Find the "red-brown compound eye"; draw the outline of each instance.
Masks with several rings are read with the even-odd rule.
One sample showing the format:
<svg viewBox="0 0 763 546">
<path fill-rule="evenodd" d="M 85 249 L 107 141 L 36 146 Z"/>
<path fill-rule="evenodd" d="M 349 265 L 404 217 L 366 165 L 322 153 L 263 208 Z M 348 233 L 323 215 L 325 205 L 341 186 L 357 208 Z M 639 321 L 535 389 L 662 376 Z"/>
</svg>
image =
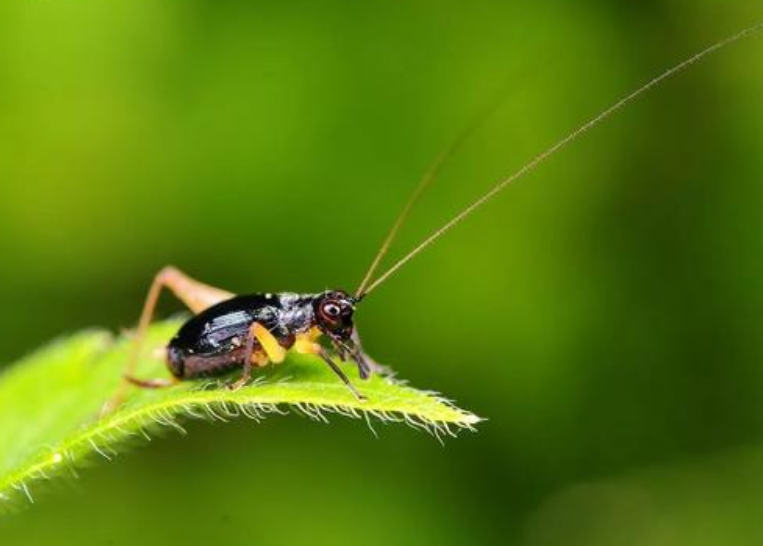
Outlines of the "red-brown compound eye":
<svg viewBox="0 0 763 546">
<path fill-rule="evenodd" d="M 337 303 L 329 301 L 321 305 L 320 310 L 324 318 L 330 321 L 334 322 L 340 317 L 341 313 L 341 307 Z"/>
</svg>

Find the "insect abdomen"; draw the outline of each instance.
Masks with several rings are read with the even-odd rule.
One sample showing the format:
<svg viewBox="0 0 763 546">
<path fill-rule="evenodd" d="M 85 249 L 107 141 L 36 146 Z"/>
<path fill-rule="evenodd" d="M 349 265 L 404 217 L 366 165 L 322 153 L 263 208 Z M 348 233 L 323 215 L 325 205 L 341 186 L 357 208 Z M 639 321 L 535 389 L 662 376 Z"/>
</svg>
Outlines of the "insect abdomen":
<svg viewBox="0 0 763 546">
<path fill-rule="evenodd" d="M 184 352 L 170 343 L 167 349 L 167 358 L 166 362 L 168 368 L 173 375 L 178 378 L 183 378 L 185 369 L 185 357 Z"/>
<path fill-rule="evenodd" d="M 224 374 L 234 368 L 242 365 L 245 356 L 243 347 L 213 355 L 201 355 L 189 354 L 181 349 L 169 345 L 167 355 L 167 365 L 171 373 L 179 379 L 192 379 L 202 377 L 210 377 Z"/>
</svg>

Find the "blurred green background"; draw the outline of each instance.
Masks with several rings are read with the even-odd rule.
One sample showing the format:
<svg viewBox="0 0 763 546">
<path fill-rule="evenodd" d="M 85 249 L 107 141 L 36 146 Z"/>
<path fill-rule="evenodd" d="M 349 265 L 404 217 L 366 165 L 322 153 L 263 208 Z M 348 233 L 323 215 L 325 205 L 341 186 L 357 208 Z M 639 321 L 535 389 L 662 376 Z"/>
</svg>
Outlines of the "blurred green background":
<svg viewBox="0 0 763 546">
<path fill-rule="evenodd" d="M 129 453 L 112 464 L 100 463 L 0 526 L 1 544 L 391 544 L 650 545 L 759 544 L 763 538 L 763 342 L 763 214 L 763 40 L 758 38 L 727 50 L 657 90 L 558 156 L 414 261 L 364 303 L 357 318 L 368 350 L 417 386 L 439 390 L 490 421 L 442 447 L 429 436 L 404 427 L 378 425 L 378 439 L 361 423 L 335 418 L 329 427 L 296 417 L 274 418 L 261 425 L 191 423 L 189 438 L 171 436 Z M 504 92 L 505 103 L 459 152 L 417 211 L 395 251 L 402 252 L 496 180 L 633 87 L 709 43 L 762 18 L 760 6 L 745 0 L 444 2 L 133 0 L 6 0 L 0 7 L 0 356 L 5 366 L 53 337 L 95 324 L 116 330 L 133 326 L 152 274 L 166 263 L 175 264 L 200 279 L 239 292 L 354 288 L 388 226 L 429 161 L 480 111 Z M 163 315 L 180 309 L 167 297 Z"/>
</svg>

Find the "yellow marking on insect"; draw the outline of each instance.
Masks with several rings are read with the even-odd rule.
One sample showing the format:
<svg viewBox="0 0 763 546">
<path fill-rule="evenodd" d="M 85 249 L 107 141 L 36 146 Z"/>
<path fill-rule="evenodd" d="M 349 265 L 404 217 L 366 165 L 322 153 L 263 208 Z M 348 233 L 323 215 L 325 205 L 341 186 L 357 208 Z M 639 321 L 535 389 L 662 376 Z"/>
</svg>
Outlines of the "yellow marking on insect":
<svg viewBox="0 0 763 546">
<path fill-rule="evenodd" d="M 303 354 L 317 354 L 320 350 L 321 345 L 314 341 L 315 338 L 309 334 L 298 334 L 296 340 L 292 348 L 298 353 Z"/>
<path fill-rule="evenodd" d="M 254 351 L 251 356 L 251 361 L 254 366 L 258 367 L 262 367 L 266 366 L 269 362 L 268 356 L 262 351 Z"/>
<path fill-rule="evenodd" d="M 271 361 L 277 364 L 284 361 L 286 354 L 286 350 L 280 345 L 278 341 L 265 327 L 258 323 L 254 323 L 251 328 L 252 335 L 255 337 L 260 344 L 264 352 Z"/>
<path fill-rule="evenodd" d="M 316 354 L 320 351 L 320 346 L 316 341 L 322 334 L 321 330 L 317 327 L 313 327 L 309 331 L 302 333 L 296 335 L 296 339 L 292 349 L 299 354 Z"/>
</svg>

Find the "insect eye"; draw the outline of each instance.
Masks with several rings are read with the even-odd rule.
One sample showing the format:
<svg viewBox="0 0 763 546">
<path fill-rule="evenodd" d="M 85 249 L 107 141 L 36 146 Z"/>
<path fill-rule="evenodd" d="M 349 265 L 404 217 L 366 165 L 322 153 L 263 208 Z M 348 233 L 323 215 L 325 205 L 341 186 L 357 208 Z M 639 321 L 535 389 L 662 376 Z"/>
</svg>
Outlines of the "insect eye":
<svg viewBox="0 0 763 546">
<path fill-rule="evenodd" d="M 330 318 L 336 318 L 340 316 L 341 312 L 341 308 L 335 303 L 331 302 L 324 304 L 322 309 L 325 315 Z"/>
</svg>

